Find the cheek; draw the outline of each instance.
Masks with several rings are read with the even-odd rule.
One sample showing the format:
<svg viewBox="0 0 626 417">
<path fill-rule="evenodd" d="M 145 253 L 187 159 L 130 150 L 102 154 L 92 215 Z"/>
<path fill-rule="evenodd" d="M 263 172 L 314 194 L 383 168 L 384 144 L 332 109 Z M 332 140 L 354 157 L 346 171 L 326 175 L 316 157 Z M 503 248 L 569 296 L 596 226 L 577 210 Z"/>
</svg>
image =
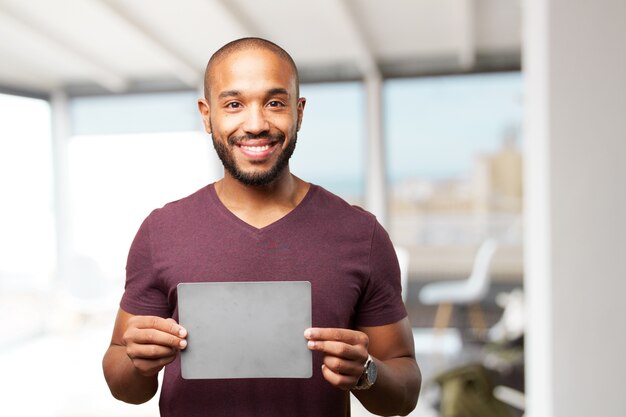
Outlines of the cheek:
<svg viewBox="0 0 626 417">
<path fill-rule="evenodd" d="M 270 126 L 275 129 L 279 130 L 287 134 L 291 134 L 296 131 L 297 131 L 299 122 L 297 113 L 293 114 L 285 114 L 270 121 Z"/>
<path fill-rule="evenodd" d="M 222 114 L 218 114 L 210 118 L 210 123 L 214 132 L 218 132 L 220 135 L 231 134 L 237 131 L 238 128 L 241 124 L 241 117 L 237 115 Z"/>
<path fill-rule="evenodd" d="M 232 129 L 228 127 L 223 125 L 224 124 L 216 125 L 214 123 L 213 128 L 213 134 L 215 138 L 220 139 L 226 140 L 231 136 L 235 134 L 236 134 L 236 129 Z"/>
</svg>

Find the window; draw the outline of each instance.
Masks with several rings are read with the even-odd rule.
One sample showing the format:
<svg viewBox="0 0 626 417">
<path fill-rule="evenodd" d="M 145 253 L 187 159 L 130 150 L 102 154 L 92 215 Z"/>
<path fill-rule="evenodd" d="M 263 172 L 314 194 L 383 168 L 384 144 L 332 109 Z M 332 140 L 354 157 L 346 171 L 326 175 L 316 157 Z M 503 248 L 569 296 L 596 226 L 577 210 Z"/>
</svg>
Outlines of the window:
<svg viewBox="0 0 626 417">
<path fill-rule="evenodd" d="M 213 151 L 209 137 L 200 131 L 201 123 L 196 104 L 197 96 L 195 92 L 173 92 L 129 95 L 73 98 L 71 108 L 74 136 L 70 138 L 67 149 L 69 166 L 68 181 L 71 212 L 72 247 L 74 255 L 94 262 L 106 277 L 117 281 L 114 285 L 122 289 L 126 259 L 131 242 L 143 219 L 154 209 L 174 200 L 180 199 L 215 180 L 210 164 Z"/>
<path fill-rule="evenodd" d="M 212 181 L 209 174 L 209 154 L 212 150 L 206 137 L 199 132 L 178 132 L 180 133 L 96 135 L 76 136 L 69 142 L 68 155 L 70 166 L 69 183 L 74 252 L 78 255 L 88 257 L 97 263 L 105 275 L 123 282 L 126 259 L 131 242 L 143 219 L 154 209 L 174 200 L 182 198 Z"/>
<path fill-rule="evenodd" d="M 299 134 L 298 145 L 290 164 L 292 172 L 303 179 L 317 184 L 341 196 L 351 203 L 362 204 L 364 192 L 364 174 L 366 141 L 365 122 L 365 95 L 361 83 L 329 83 L 327 84 L 305 84 L 301 86 L 301 95 L 307 98 L 302 127 Z"/>
<path fill-rule="evenodd" d="M 464 247 L 472 249 L 488 237 L 495 237 L 518 248 L 522 245 L 519 230 L 522 205 L 522 166 L 520 129 L 522 117 L 522 91 L 521 74 L 516 72 L 472 75 L 432 77 L 387 81 L 385 88 L 385 116 L 390 204 L 390 233 L 395 243 L 412 249 L 414 254 L 421 248 L 443 248 L 438 256 L 434 251 L 419 253 L 411 259 L 416 266 L 413 274 L 423 273 L 431 278 L 434 272 L 428 264 L 441 269 L 457 260 L 466 267 L 471 262 L 472 250 L 463 251 Z M 522 263 L 520 250 L 513 257 L 509 273 L 520 276 Z M 456 258 L 459 251 L 466 254 L 464 259 Z"/>
<path fill-rule="evenodd" d="M 0 94 L 0 114 L 4 115 L 0 128 L 0 192 L 2 204 L 0 210 L 0 286 L 4 288 L 17 288 L 21 290 L 41 289 L 49 284 L 53 270 L 55 259 L 54 227 L 52 189 L 52 155 L 50 129 L 50 108 L 45 100 L 5 95 Z"/>
</svg>

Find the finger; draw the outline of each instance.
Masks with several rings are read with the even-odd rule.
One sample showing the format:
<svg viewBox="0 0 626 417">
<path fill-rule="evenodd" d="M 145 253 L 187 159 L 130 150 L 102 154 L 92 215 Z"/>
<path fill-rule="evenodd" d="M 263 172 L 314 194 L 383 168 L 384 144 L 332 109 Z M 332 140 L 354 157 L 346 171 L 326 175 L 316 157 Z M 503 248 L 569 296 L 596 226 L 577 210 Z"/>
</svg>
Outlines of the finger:
<svg viewBox="0 0 626 417">
<path fill-rule="evenodd" d="M 367 358 L 368 353 L 366 348 L 361 345 L 352 345 L 341 342 L 332 341 L 310 340 L 306 343 L 310 350 L 320 351 L 326 354 L 340 358 L 358 362 L 364 364 Z"/>
<path fill-rule="evenodd" d="M 171 357 L 175 357 L 176 349 L 170 347 L 162 346 L 151 344 L 139 344 L 135 343 L 127 346 L 126 351 L 127 355 L 132 359 L 144 359 L 153 360 Z"/>
<path fill-rule="evenodd" d="M 346 391 L 352 389 L 356 385 L 358 381 L 358 377 L 344 375 L 333 372 L 331 369 L 324 365 L 323 364 L 322 370 L 323 377 L 332 385 L 338 388 Z"/>
<path fill-rule="evenodd" d="M 363 345 L 367 347 L 369 341 L 368 337 L 365 333 L 358 331 L 348 329 L 336 328 L 310 328 L 305 331 L 305 338 L 309 340 L 323 340 L 343 342 L 352 345 Z"/>
<path fill-rule="evenodd" d="M 124 341 L 127 346 L 131 344 L 139 344 L 156 345 L 179 349 L 184 349 L 187 345 L 187 341 L 177 336 L 159 330 L 151 329 L 133 329 L 124 334 Z"/>
<path fill-rule="evenodd" d="M 353 361 L 347 360 L 333 356 L 325 356 L 323 360 L 323 364 L 334 373 L 343 375 L 356 377 L 358 379 L 362 374 L 364 369 L 364 365 L 359 361 Z"/>
<path fill-rule="evenodd" d="M 138 371 L 145 376 L 149 376 L 157 374 L 163 367 L 170 363 L 174 360 L 175 356 L 170 356 L 172 357 L 167 357 L 156 360 L 140 359 L 133 359 L 133 364 Z"/>
<path fill-rule="evenodd" d="M 187 331 L 174 320 L 170 318 L 165 319 L 157 316 L 136 316 L 129 320 L 129 328 L 131 324 L 135 327 L 141 329 L 154 329 L 177 336 L 184 339 L 187 335 Z"/>
</svg>

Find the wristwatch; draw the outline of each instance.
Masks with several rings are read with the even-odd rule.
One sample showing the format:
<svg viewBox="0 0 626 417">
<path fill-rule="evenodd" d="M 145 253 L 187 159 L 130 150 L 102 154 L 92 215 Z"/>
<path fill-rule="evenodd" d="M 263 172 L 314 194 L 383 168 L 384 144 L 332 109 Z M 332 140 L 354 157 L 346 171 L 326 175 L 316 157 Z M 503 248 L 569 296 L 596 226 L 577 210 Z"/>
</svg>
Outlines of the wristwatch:
<svg viewBox="0 0 626 417">
<path fill-rule="evenodd" d="M 358 390 L 364 390 L 368 389 L 375 383 L 377 376 L 377 367 L 375 363 L 370 355 L 368 355 L 368 358 L 364 366 L 364 369 L 356 385 L 353 389 Z"/>
</svg>

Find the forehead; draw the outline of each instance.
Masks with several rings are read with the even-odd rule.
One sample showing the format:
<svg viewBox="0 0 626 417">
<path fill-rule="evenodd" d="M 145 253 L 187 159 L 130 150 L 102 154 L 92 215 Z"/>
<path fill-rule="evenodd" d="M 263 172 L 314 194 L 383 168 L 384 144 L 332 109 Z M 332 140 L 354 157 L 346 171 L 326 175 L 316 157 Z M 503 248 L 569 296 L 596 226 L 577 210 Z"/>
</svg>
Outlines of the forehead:
<svg viewBox="0 0 626 417">
<path fill-rule="evenodd" d="M 246 49 L 230 53 L 213 64 L 209 71 L 209 80 L 211 96 L 215 96 L 226 90 L 236 90 L 242 93 L 268 89 L 283 88 L 288 90 L 291 94 L 295 95 L 296 81 L 294 70 L 287 60 L 272 51 L 264 49 Z"/>
</svg>

